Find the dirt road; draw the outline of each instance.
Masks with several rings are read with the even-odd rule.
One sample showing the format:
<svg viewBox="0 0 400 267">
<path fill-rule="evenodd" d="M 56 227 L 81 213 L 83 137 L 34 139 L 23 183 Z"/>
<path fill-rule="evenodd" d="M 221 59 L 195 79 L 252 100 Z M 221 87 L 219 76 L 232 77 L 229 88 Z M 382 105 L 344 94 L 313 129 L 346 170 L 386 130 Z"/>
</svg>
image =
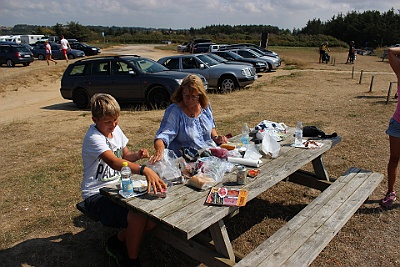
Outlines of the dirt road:
<svg viewBox="0 0 400 267">
<path fill-rule="evenodd" d="M 45 61 L 36 60 L 30 66 L 26 67 L 19 65 L 13 68 L 8 68 L 3 65 L 0 69 L 0 104 L 0 122 L 7 122 L 44 116 L 44 111 L 48 116 L 50 112 L 57 114 L 60 110 L 67 109 L 76 109 L 72 102 L 62 98 L 59 91 L 62 74 L 66 67 L 75 60 L 70 60 L 68 64 L 65 60 L 59 60 L 57 65 L 51 64 L 49 67 Z M 154 49 L 154 45 L 126 45 L 115 48 L 104 49 L 101 54 L 136 54 L 156 60 L 163 56 L 172 53 Z"/>
</svg>

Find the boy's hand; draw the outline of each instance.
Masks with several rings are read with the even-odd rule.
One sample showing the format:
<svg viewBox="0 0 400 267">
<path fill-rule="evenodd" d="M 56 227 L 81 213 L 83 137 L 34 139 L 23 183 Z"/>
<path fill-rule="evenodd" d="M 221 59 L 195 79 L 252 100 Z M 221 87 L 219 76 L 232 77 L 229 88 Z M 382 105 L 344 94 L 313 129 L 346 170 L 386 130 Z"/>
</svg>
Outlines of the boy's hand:
<svg viewBox="0 0 400 267">
<path fill-rule="evenodd" d="M 156 195 L 158 193 L 156 192 L 161 192 L 162 189 L 166 189 L 167 187 L 167 186 L 163 180 L 151 169 L 147 167 L 145 169 L 144 167 L 143 173 L 146 177 L 148 185 L 147 191 L 149 194 L 152 190 Z"/>
<path fill-rule="evenodd" d="M 139 158 L 140 159 L 145 158 L 149 158 L 150 156 L 148 150 L 145 148 L 140 149 L 138 152 L 137 151 Z"/>
</svg>

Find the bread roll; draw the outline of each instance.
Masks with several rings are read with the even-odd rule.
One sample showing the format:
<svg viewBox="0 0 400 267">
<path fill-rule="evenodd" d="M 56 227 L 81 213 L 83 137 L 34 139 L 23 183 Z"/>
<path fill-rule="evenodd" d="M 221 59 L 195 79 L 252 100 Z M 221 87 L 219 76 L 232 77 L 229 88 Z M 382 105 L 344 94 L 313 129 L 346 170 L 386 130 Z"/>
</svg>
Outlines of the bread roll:
<svg viewBox="0 0 400 267">
<path fill-rule="evenodd" d="M 225 144 L 221 144 L 220 147 L 223 148 L 227 149 L 228 150 L 233 150 L 237 147 L 235 145 Z"/>
</svg>

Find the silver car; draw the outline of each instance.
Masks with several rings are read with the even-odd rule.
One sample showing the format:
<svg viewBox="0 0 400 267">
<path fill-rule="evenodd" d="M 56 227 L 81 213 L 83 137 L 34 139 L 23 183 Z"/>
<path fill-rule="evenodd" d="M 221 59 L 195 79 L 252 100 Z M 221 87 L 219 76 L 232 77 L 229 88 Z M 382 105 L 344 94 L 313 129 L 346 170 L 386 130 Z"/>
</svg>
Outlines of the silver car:
<svg viewBox="0 0 400 267">
<path fill-rule="evenodd" d="M 280 58 L 270 57 L 271 56 L 262 55 L 258 53 L 251 49 L 247 48 L 244 48 L 240 49 L 236 49 L 228 50 L 240 55 L 241 56 L 245 58 L 255 58 L 265 60 L 268 64 L 270 72 L 271 70 L 275 70 L 281 65 L 281 61 Z"/>
<path fill-rule="evenodd" d="M 222 92 L 230 92 L 235 89 L 241 88 L 251 84 L 257 79 L 256 69 L 252 66 L 219 63 L 205 54 L 191 54 L 189 55 L 182 55 L 170 56 L 159 59 L 158 62 L 169 69 L 177 71 L 202 74 L 207 79 L 209 87 L 210 88 L 216 89 Z"/>
</svg>

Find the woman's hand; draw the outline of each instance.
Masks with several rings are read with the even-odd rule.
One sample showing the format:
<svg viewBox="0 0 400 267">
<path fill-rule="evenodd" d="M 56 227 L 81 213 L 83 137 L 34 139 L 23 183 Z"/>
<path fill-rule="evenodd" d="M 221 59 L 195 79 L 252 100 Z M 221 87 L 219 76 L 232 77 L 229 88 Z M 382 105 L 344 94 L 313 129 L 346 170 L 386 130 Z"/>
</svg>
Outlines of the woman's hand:
<svg viewBox="0 0 400 267">
<path fill-rule="evenodd" d="M 225 136 L 214 136 L 213 141 L 218 145 L 225 144 L 223 143 L 228 143 L 228 138 Z"/>
<path fill-rule="evenodd" d="M 149 159 L 149 163 L 152 164 L 154 164 L 162 159 L 163 152 L 159 150 L 157 150 Z"/>
</svg>

